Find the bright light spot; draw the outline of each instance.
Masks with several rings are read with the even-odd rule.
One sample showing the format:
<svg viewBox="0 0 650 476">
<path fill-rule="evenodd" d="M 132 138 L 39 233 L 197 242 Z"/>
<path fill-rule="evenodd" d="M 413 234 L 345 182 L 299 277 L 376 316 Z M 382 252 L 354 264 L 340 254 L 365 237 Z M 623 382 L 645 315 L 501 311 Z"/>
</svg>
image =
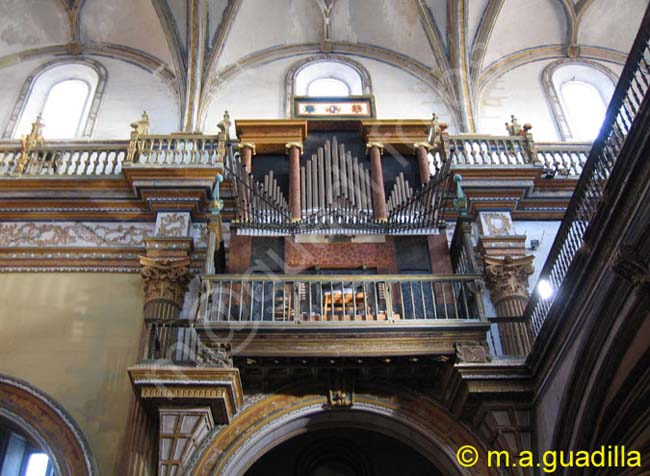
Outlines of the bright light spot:
<svg viewBox="0 0 650 476">
<path fill-rule="evenodd" d="M 537 286 L 537 289 L 540 297 L 545 300 L 550 298 L 553 294 L 554 290 L 551 284 L 548 280 L 544 279 L 540 279 Z"/>
<path fill-rule="evenodd" d="M 25 476 L 45 476 L 48 468 L 49 458 L 45 453 L 35 453 L 30 456 L 25 474 Z"/>
<path fill-rule="evenodd" d="M 311 82 L 308 87 L 308 96 L 329 97 L 334 97 L 349 96 L 349 88 L 343 81 L 332 78 L 320 78 L 322 79 L 317 79 Z"/>
<path fill-rule="evenodd" d="M 42 115 L 42 120 L 45 125 L 43 135 L 47 139 L 59 139 L 74 138 L 77 134 L 89 94 L 89 88 L 86 82 L 79 80 L 67 80 L 54 85 L 49 92 L 44 107 Z"/>
<path fill-rule="evenodd" d="M 598 90 L 593 86 L 584 82 L 574 80 L 562 84 L 561 89 L 562 96 L 567 112 L 572 134 L 575 139 L 589 140 L 593 140 L 597 137 L 605 117 L 606 110 L 606 106 Z"/>
</svg>

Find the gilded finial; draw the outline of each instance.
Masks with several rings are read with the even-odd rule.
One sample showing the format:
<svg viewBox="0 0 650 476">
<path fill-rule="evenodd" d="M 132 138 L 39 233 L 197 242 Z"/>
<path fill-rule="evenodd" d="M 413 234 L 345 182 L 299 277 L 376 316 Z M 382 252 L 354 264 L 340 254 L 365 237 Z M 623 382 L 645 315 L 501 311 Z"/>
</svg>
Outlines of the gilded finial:
<svg viewBox="0 0 650 476">
<path fill-rule="evenodd" d="M 467 198 L 463 190 L 461 185 L 462 177 L 460 174 L 455 174 L 453 179 L 456 183 L 457 192 L 456 193 L 457 197 L 453 201 L 454 206 L 458 211 L 461 216 L 468 216 Z"/>
<path fill-rule="evenodd" d="M 30 134 L 22 136 L 21 140 L 22 152 L 28 152 L 32 150 L 35 146 L 39 145 L 43 145 L 44 139 L 42 133 L 45 125 L 42 121 L 42 116 L 40 113 L 32 124 Z"/>
<path fill-rule="evenodd" d="M 140 120 L 132 123 L 130 125 L 133 130 L 132 133 L 139 135 L 147 135 L 149 132 L 150 121 L 149 119 L 148 112 L 144 111 Z"/>
<path fill-rule="evenodd" d="M 522 136 L 526 136 L 533 127 L 530 123 L 526 123 L 522 126 L 518 121 L 515 115 L 511 115 L 511 122 L 509 123 L 505 122 L 505 126 L 510 136 L 515 136 L 519 135 Z"/>
<path fill-rule="evenodd" d="M 21 152 L 16 161 L 16 165 L 11 175 L 19 176 L 23 173 L 29 161 L 30 155 L 33 149 L 38 146 L 42 146 L 45 142 L 42 133 L 45 125 L 42 121 L 42 117 L 40 113 L 34 123 L 33 121 L 30 133 L 21 137 Z"/>
<path fill-rule="evenodd" d="M 225 141 L 230 140 L 230 132 L 231 122 L 229 112 L 226 110 L 224 113 L 223 119 L 217 126 L 219 129 Z"/>
</svg>

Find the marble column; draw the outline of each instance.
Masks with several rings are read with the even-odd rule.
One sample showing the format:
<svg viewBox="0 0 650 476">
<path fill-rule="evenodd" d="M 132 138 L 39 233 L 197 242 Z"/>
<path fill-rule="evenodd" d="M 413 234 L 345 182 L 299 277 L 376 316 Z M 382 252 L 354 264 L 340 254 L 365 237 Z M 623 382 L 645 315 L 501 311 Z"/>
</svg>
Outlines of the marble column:
<svg viewBox="0 0 650 476">
<path fill-rule="evenodd" d="M 255 144 L 251 143 L 243 143 L 240 145 L 241 153 L 241 157 L 242 163 L 248 173 L 252 173 L 252 158 L 256 153 Z"/>
<path fill-rule="evenodd" d="M 292 222 L 296 222 L 301 220 L 301 216 L 300 163 L 300 157 L 303 147 L 301 143 L 296 142 L 286 144 L 286 147 L 289 160 L 289 205 Z"/>
<path fill-rule="evenodd" d="M 420 182 L 423 185 L 429 182 L 431 173 L 430 174 L 430 170 L 428 154 L 432 147 L 431 144 L 425 142 L 413 144 L 416 151 L 418 166 Z"/>
<path fill-rule="evenodd" d="M 370 162 L 371 187 L 373 202 L 375 218 L 377 221 L 384 222 L 388 220 L 388 214 L 384 188 L 382 167 L 381 160 L 381 156 L 383 152 L 383 144 L 375 142 L 369 142 L 367 146 Z"/>
</svg>

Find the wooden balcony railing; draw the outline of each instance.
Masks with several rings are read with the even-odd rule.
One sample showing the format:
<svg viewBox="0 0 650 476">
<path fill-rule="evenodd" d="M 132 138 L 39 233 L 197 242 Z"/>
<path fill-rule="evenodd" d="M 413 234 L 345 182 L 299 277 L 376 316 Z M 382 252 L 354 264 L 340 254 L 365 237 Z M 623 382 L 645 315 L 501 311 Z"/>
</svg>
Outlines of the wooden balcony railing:
<svg viewBox="0 0 650 476">
<path fill-rule="evenodd" d="M 219 137 L 197 134 L 174 134 L 170 135 L 140 135 L 130 142 L 127 162 L 128 166 L 145 167 L 193 167 L 200 166 L 213 167 L 222 164 L 223 158 L 223 151 L 219 148 L 220 141 Z"/>
<path fill-rule="evenodd" d="M 480 277 L 475 275 L 463 276 L 405 275 L 323 275 L 315 276 L 297 275 L 266 276 L 244 275 L 216 275 L 202 277 L 203 287 L 197 322 L 209 324 L 247 321 L 272 325 L 283 325 L 301 323 L 350 325 L 355 324 L 419 323 L 433 324 L 458 320 L 484 320 L 480 303 Z"/>
<path fill-rule="evenodd" d="M 626 156 L 622 154 L 627 139 L 639 115 L 650 88 L 650 7 L 646 13 L 607 111 L 605 120 L 600 133 L 591 150 L 562 223 L 541 274 L 541 278 L 547 281 L 555 292 L 545 300 L 535 292 L 529 302 L 524 316 L 531 324 L 533 335 L 538 335 L 559 293 L 568 274 L 582 272 L 579 252 L 583 247 L 591 223 L 603 201 L 604 190 L 613 171 Z"/>
<path fill-rule="evenodd" d="M 450 154 L 453 166 L 459 167 L 472 166 L 514 166 L 532 164 L 534 157 L 530 155 L 529 150 L 530 145 L 526 137 L 518 136 L 459 135 L 461 136 L 449 136 Z"/>
</svg>

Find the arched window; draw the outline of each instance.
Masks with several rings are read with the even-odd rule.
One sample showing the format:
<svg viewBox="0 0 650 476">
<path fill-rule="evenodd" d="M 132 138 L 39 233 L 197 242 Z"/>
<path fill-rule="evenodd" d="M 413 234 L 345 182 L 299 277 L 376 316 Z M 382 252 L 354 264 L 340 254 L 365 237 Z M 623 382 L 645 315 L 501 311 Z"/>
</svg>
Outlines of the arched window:
<svg viewBox="0 0 650 476">
<path fill-rule="evenodd" d="M 288 96 L 328 96 L 337 97 L 344 96 L 369 95 L 373 93 L 369 73 L 362 65 L 345 57 L 322 55 L 308 58 L 297 63 L 289 69 L 286 80 Z"/>
<path fill-rule="evenodd" d="M 603 98 L 598 90 L 592 85 L 582 81 L 572 80 L 563 83 L 560 90 L 562 102 L 566 111 L 569 127 L 575 139 L 592 140 L 597 137 L 605 117 L 606 109 L 606 105 Z"/>
<path fill-rule="evenodd" d="M 605 117 L 607 106 L 614 92 L 616 77 L 610 70 L 598 63 L 581 60 L 581 62 L 563 60 L 549 64 L 544 70 L 542 78 L 543 85 L 554 117 L 561 140 L 593 141 L 597 137 Z"/>
<path fill-rule="evenodd" d="M 98 62 L 58 62 L 44 65 L 26 80 L 9 122 L 3 136 L 19 138 L 29 133 L 32 124 L 40 114 L 44 123 L 43 136 L 47 139 L 69 139 L 77 137 L 91 137 L 106 83 L 106 70 Z"/>
<path fill-rule="evenodd" d="M 76 79 L 65 80 L 54 85 L 49 91 L 44 104 L 42 112 L 42 121 L 46 126 L 43 133 L 44 138 L 66 139 L 77 136 L 90 91 L 88 84 L 84 81 Z"/>
<path fill-rule="evenodd" d="M 348 85 L 344 82 L 338 79 L 330 78 L 320 78 L 313 81 L 308 85 L 307 92 L 307 96 L 326 97 L 341 97 L 350 95 L 350 91 Z"/>
</svg>

